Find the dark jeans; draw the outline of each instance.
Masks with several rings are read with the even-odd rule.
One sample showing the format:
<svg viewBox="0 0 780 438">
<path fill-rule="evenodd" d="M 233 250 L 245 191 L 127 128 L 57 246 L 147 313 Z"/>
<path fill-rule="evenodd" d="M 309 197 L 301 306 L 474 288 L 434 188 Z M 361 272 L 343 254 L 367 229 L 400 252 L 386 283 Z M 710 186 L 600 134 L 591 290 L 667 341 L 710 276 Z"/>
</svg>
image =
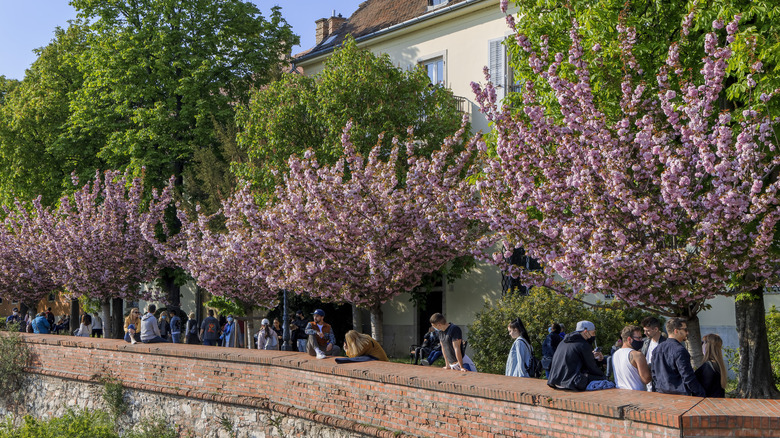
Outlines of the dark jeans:
<svg viewBox="0 0 780 438">
<path fill-rule="evenodd" d="M 127 331 L 124 337 L 124 340 L 129 343 L 130 341 L 131 343 L 130 335 Z M 136 342 L 141 342 L 139 333 L 136 333 L 134 336 Z"/>
<path fill-rule="evenodd" d="M 143 343 L 165 343 L 169 342 L 168 340 L 164 339 L 161 337 L 158 336 L 153 338 L 145 340 L 142 340 Z"/>
<path fill-rule="evenodd" d="M 179 333 L 175 334 L 171 334 L 173 343 L 181 343 L 181 334 Z"/>
<path fill-rule="evenodd" d="M 216 346 L 218 340 L 210 340 L 204 339 L 201 343 L 205 346 Z"/>
</svg>

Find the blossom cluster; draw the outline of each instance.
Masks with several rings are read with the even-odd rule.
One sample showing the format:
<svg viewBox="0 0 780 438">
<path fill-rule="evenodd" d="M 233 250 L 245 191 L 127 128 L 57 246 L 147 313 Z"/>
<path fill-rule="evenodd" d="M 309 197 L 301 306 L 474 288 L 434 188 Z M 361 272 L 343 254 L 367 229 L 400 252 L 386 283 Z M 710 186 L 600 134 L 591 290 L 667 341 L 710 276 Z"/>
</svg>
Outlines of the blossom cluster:
<svg viewBox="0 0 780 438">
<path fill-rule="evenodd" d="M 470 211 L 469 217 L 486 223 L 493 232 L 483 238 L 482 246 L 503 242 L 508 249 L 522 247 L 542 264 L 543 270 L 532 273 L 506 263 L 507 254 L 484 255 L 530 284 L 554 286 L 563 278 L 570 292 L 608 292 L 630 303 L 685 307 L 715 295 L 777 283 L 780 275 L 780 254 L 774 236 L 780 219 L 778 170 L 780 166 L 775 122 L 748 106 L 738 117 L 720 104 L 726 72 L 739 17 L 725 27 L 726 43 L 721 43 L 715 31 L 706 36 L 700 79 L 695 79 L 679 65 L 679 44 L 670 46 L 665 66 L 659 71 L 654 85 L 645 80 L 633 56 L 634 29 L 619 27 L 626 72 L 622 84 L 621 119 L 611 120 L 598 108 L 576 21 L 573 25 L 568 57 L 560 53 L 550 56 L 544 40 L 538 50 L 522 35 L 515 36 L 519 46 L 530 54 L 530 67 L 551 86 L 558 106 L 545 106 L 529 81 L 522 92 L 523 108 L 498 107 L 492 85 L 471 84 L 487 117 L 496 125 L 497 141 L 495 155 L 482 150 L 483 165 L 475 171 L 480 177 L 473 190 L 481 195 L 481 206 Z"/>
</svg>

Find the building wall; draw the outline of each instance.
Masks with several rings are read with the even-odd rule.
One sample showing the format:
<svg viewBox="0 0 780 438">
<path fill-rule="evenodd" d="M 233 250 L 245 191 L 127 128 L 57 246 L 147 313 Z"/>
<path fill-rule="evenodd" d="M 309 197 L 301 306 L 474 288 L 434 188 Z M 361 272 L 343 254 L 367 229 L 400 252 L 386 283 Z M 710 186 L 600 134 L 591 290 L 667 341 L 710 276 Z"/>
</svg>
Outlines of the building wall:
<svg viewBox="0 0 780 438">
<path fill-rule="evenodd" d="M 67 382 L 92 383 L 107 375 L 120 379 L 129 393 L 131 417 L 138 418 L 136 410 L 143 409 L 179 419 L 183 432 L 194 432 L 198 436 L 217 436 L 222 417 L 239 425 L 238 436 L 259 436 L 272 423 L 289 424 L 299 418 L 350 434 L 332 435 L 287 431 L 286 436 L 468 437 L 607 437 L 780 436 L 780 401 L 767 400 L 706 399 L 617 389 L 581 393 L 553 390 L 543 380 L 474 373 L 464 373 L 378 361 L 338 365 L 333 359 L 317 360 L 303 353 L 248 350 L 173 344 L 131 345 L 118 340 L 23 334 L 34 358 L 27 371 L 35 376 L 22 393 L 45 392 L 49 384 L 70 407 L 99 406 L 98 395 L 82 396 L 84 388 Z M 26 403 L 18 408 L 36 416 L 52 416 L 46 403 Z M 39 393 L 30 398 L 41 399 Z"/>
<path fill-rule="evenodd" d="M 70 315 L 70 306 L 71 301 L 62 294 L 53 294 L 53 296 L 44 298 L 38 302 L 33 310 L 37 313 L 44 311 L 51 307 L 56 319 L 63 315 Z M 12 309 L 14 308 L 21 309 L 21 303 L 2 298 L 2 302 L 0 302 L 0 316 L 6 317 L 12 314 Z M 48 299 L 53 297 L 53 300 Z"/>
<path fill-rule="evenodd" d="M 358 43 L 359 46 L 378 54 L 386 52 L 398 67 L 406 69 L 414 68 L 424 60 L 441 56 L 445 59 L 445 85 L 451 89 L 455 95 L 466 98 L 469 106 L 467 111 L 470 116 L 473 130 L 486 132 L 490 129 L 486 119 L 479 111 L 470 85 L 472 81 L 485 82 L 482 68 L 488 65 L 488 41 L 506 36 L 510 33 L 505 21 L 505 16 L 500 12 L 498 0 L 490 0 L 447 14 L 443 17 L 431 20 L 394 32 L 389 35 Z M 324 69 L 324 58 L 299 63 L 306 75 L 316 75 Z"/>
</svg>

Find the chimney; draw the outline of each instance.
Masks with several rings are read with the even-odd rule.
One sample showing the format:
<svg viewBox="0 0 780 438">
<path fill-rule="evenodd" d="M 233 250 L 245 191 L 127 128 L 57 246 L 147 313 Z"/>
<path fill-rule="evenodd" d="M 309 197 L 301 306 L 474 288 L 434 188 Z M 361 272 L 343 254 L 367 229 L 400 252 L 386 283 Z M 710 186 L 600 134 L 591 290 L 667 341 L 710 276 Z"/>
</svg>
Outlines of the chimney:
<svg viewBox="0 0 780 438">
<path fill-rule="evenodd" d="M 336 17 L 334 9 L 333 14 L 330 18 L 322 18 L 315 21 L 316 26 L 315 45 L 318 45 L 324 41 L 333 34 L 348 20 L 340 14 Z"/>
<path fill-rule="evenodd" d="M 329 35 L 332 35 L 338 31 L 341 26 L 348 20 L 340 14 L 337 16 L 335 16 L 335 10 L 333 16 L 329 19 L 328 23 L 329 31 Z"/>
<path fill-rule="evenodd" d="M 319 45 L 323 41 L 330 35 L 329 20 L 325 18 L 322 18 L 315 21 L 316 27 L 315 41 L 315 45 Z"/>
</svg>

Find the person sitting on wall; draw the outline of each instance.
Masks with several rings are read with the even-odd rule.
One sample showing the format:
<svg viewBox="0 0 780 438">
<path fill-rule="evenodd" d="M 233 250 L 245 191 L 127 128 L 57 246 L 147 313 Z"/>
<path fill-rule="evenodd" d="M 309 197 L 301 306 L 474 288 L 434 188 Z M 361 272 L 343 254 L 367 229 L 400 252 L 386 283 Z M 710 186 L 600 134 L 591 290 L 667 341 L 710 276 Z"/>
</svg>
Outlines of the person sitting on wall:
<svg viewBox="0 0 780 438">
<path fill-rule="evenodd" d="M 645 391 L 648 383 L 652 380 L 650 369 L 647 363 L 644 355 L 640 351 L 643 345 L 642 328 L 637 326 L 630 325 L 625 327 L 621 332 L 622 343 L 622 347 L 614 352 L 612 356 L 612 365 L 617 388 Z"/>
<path fill-rule="evenodd" d="M 439 341 L 438 331 L 431 326 L 425 335 L 421 346 L 410 351 L 411 363 L 417 365 L 419 360 L 420 365 L 428 366 L 436 361 L 442 355 L 441 350 L 441 344 Z"/>
<path fill-rule="evenodd" d="M 389 360 L 385 352 L 379 343 L 370 336 L 365 334 L 360 333 L 354 330 L 350 330 L 345 336 L 344 350 L 349 358 L 354 358 L 362 356 L 369 356 L 374 359 L 382 361 L 387 361 Z"/>
<path fill-rule="evenodd" d="M 330 325 L 324 321 L 325 313 L 322 309 L 316 309 L 313 313 L 314 321 L 310 322 L 306 327 L 305 332 L 308 336 L 307 353 L 311 356 L 316 356 L 317 359 L 323 359 L 329 356 L 335 356 L 339 355 L 341 350 L 335 343 L 335 336 Z"/>
<path fill-rule="evenodd" d="M 456 325 L 448 322 L 444 316 L 440 313 L 436 313 L 431 316 L 430 321 L 432 326 L 439 331 L 439 338 L 445 362 L 444 369 L 450 369 L 464 372 L 469 371 L 476 372 L 476 368 L 473 362 L 465 353 L 463 346 L 463 337 L 461 329 Z"/>
<path fill-rule="evenodd" d="M 124 322 L 124 329 L 125 333 L 124 340 L 132 343 L 141 342 L 140 335 L 138 329 L 141 325 L 140 310 L 137 308 L 131 308 L 129 313 Z M 129 328 L 132 324 L 132 334 L 130 334 L 131 329 Z"/>
<path fill-rule="evenodd" d="M 216 346 L 220 336 L 219 321 L 214 317 L 215 313 L 213 309 L 208 309 L 208 316 L 201 322 L 200 337 L 203 345 Z"/>
<path fill-rule="evenodd" d="M 686 320 L 681 318 L 671 318 L 665 323 L 668 336 L 667 342 L 660 343 L 653 353 L 652 373 L 656 391 L 660 393 L 683 395 L 692 395 L 703 398 L 707 393 L 696 377 L 691 365 L 691 356 L 683 344 L 687 340 L 688 332 Z"/>
<path fill-rule="evenodd" d="M 575 331 L 566 335 L 555 352 L 548 375 L 548 386 L 553 388 L 582 391 L 589 389 L 605 389 L 610 387 L 614 388 L 614 383 L 607 380 L 597 361 L 603 363 L 604 357 L 598 348 L 594 348 L 596 332 L 595 325 L 589 321 L 579 321 Z"/>
<path fill-rule="evenodd" d="M 32 324 L 33 332 L 37 334 L 50 334 L 51 327 L 46 317 L 46 312 L 42 312 L 33 319 Z"/>
<path fill-rule="evenodd" d="M 163 343 L 168 341 L 161 337 L 157 319 L 154 315 L 156 308 L 155 304 L 151 304 L 147 307 L 147 311 L 141 319 L 141 341 L 144 343 Z"/>
</svg>

